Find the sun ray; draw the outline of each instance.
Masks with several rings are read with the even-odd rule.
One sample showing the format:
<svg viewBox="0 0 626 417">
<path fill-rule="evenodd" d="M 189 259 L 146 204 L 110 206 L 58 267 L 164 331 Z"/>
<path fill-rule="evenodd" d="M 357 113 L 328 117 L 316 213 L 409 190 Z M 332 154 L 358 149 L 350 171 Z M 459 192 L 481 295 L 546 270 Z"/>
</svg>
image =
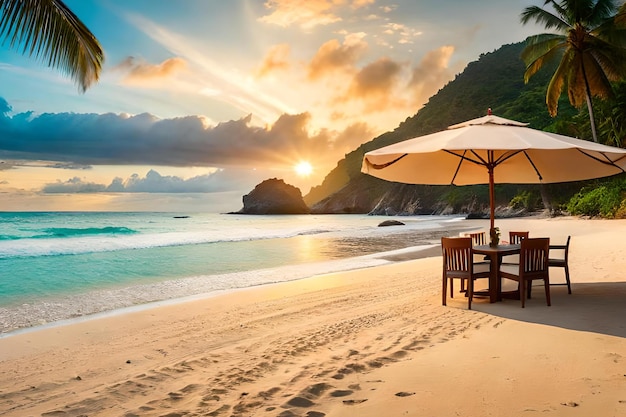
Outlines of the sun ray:
<svg viewBox="0 0 626 417">
<path fill-rule="evenodd" d="M 307 177 L 311 175 L 313 171 L 313 168 L 311 164 L 307 161 L 300 161 L 294 166 L 294 170 L 298 175 L 303 177 Z"/>
</svg>

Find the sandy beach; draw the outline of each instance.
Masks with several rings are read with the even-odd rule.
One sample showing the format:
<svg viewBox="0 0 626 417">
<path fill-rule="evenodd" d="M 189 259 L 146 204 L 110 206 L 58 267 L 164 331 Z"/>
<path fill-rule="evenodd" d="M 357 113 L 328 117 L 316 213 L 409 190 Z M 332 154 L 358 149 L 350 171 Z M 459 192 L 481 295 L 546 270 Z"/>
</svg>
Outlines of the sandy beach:
<svg viewBox="0 0 626 417">
<path fill-rule="evenodd" d="M 4 416 L 307 416 L 626 416 L 626 261 L 624 240 L 626 221 L 587 220 L 565 217 L 501 219 L 496 220 L 504 235 L 510 230 L 529 230 L 531 237 L 550 237 L 553 243 L 562 243 L 572 234 L 570 261 L 573 294 L 569 295 L 565 286 L 552 286 L 552 307 L 547 307 L 542 289 L 536 289 L 523 310 L 518 299 L 491 304 L 484 298 L 475 299 L 471 312 L 462 294 L 441 306 L 441 257 L 435 250 L 398 263 L 265 286 L 35 330 L 0 338 L 0 414 Z M 467 220 L 466 224 L 485 229 L 487 220 Z M 551 275 L 552 282 L 563 282 L 563 272 L 555 269 Z"/>
</svg>

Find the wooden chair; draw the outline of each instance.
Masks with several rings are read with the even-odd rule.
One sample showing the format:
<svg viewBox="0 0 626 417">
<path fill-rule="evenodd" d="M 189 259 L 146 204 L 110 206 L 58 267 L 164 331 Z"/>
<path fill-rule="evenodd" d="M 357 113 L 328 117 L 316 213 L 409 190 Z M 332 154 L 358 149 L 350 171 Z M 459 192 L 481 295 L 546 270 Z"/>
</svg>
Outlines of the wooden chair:
<svg viewBox="0 0 626 417">
<path fill-rule="evenodd" d="M 490 272 L 489 265 L 482 263 L 475 264 L 473 261 L 472 241 L 472 237 L 462 237 L 452 238 L 442 237 L 441 241 L 443 260 L 443 271 L 442 304 L 447 306 L 447 291 L 448 281 L 450 281 L 450 297 L 453 298 L 454 292 L 453 285 L 454 279 L 460 279 L 462 284 L 467 282 L 468 309 L 471 309 L 474 292 L 474 281 L 479 278 L 489 278 Z"/>
<path fill-rule="evenodd" d="M 547 305 L 551 306 L 550 294 L 549 271 L 548 273 L 549 265 L 548 261 L 549 255 L 549 238 L 526 238 L 521 240 L 520 260 L 519 264 L 505 264 L 501 265 L 500 272 L 501 277 L 513 280 L 519 282 L 519 292 L 522 308 L 525 308 L 525 302 L 528 289 L 534 280 L 543 280 L 545 290 Z"/>
<path fill-rule="evenodd" d="M 521 240 L 529 237 L 529 232 L 525 231 L 509 231 L 509 244 L 520 244 Z M 519 264 L 519 255 L 510 255 L 505 257 L 501 261 L 501 263 L 510 264 Z"/>
<path fill-rule="evenodd" d="M 565 245 L 550 245 L 549 250 L 555 250 L 562 251 L 563 257 L 549 257 L 548 263 L 550 267 L 555 267 L 564 268 L 566 283 L 551 283 L 551 285 L 567 285 L 568 289 L 568 294 L 572 294 L 569 274 L 568 259 L 569 247 L 571 236 L 567 236 L 567 240 Z"/>
<path fill-rule="evenodd" d="M 475 232 L 467 233 L 467 236 L 471 237 L 474 245 L 483 245 L 487 243 L 486 240 L 486 232 L 482 231 L 480 232 Z"/>
<path fill-rule="evenodd" d="M 522 239 L 528 238 L 529 236 L 529 232 L 509 231 L 509 243 L 512 244 L 520 244 Z"/>
<path fill-rule="evenodd" d="M 480 231 L 476 232 L 472 232 L 466 233 L 462 236 L 469 237 L 472 239 L 472 243 L 474 246 L 487 244 L 486 237 L 486 232 L 484 231 Z M 466 293 L 465 292 L 467 291 L 465 287 L 465 281 L 463 280 L 461 281 L 461 285 L 460 292 Z M 487 258 L 480 257 L 480 260 L 484 260 Z"/>
</svg>

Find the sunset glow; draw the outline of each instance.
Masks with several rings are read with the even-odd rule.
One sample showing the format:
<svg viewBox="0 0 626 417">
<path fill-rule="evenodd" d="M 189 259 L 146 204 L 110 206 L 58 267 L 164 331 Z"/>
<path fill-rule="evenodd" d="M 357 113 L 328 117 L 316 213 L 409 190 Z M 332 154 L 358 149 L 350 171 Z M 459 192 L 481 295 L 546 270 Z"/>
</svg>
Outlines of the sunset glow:
<svg viewBox="0 0 626 417">
<path fill-rule="evenodd" d="M 410 0 L 317 0 L 227 1 L 185 0 L 183 8 L 176 2 L 64 0 L 66 4 L 97 37 L 107 55 L 99 81 L 82 94 L 67 76 L 7 46 L 0 47 L 0 120 L 5 132 L 0 137 L 0 192 L 3 196 L 3 210 L 57 210 L 61 203 L 68 210 L 154 210 L 179 210 L 181 206 L 217 211 L 238 210 L 243 196 L 265 179 L 277 177 L 301 189 L 303 194 L 320 185 L 327 174 L 349 153 L 415 115 L 428 100 L 480 55 L 545 30 L 520 23 L 521 4 L 512 1 L 483 3 L 454 0 L 444 7 L 438 2 L 417 2 Z"/>
<path fill-rule="evenodd" d="M 306 177 L 312 174 L 313 170 L 313 168 L 309 162 L 305 161 L 300 161 L 294 168 L 295 172 L 300 176 Z"/>
</svg>

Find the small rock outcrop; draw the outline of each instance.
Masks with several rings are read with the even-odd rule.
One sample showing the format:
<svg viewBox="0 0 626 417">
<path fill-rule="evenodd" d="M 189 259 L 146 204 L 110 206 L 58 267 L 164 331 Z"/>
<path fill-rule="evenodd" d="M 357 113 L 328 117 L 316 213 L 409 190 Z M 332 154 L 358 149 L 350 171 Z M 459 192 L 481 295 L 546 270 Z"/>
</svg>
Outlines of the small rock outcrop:
<svg viewBox="0 0 626 417">
<path fill-rule="evenodd" d="M 378 227 L 394 226 L 405 225 L 405 223 L 395 220 L 386 220 L 378 224 Z"/>
<path fill-rule="evenodd" d="M 287 184 L 282 180 L 274 178 L 266 180 L 259 184 L 248 194 L 243 196 L 243 207 L 237 214 L 256 214 L 260 215 L 271 214 L 307 214 L 310 212 L 309 207 L 304 202 L 301 191 L 297 188 L 291 185 Z"/>
</svg>

